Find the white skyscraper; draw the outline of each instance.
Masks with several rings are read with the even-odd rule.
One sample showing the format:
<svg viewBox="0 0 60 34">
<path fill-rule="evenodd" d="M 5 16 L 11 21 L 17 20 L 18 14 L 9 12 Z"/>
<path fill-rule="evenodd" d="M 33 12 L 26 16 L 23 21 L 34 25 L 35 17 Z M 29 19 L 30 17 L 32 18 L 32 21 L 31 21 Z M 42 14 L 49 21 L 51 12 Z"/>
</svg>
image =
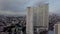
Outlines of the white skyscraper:
<svg viewBox="0 0 60 34">
<path fill-rule="evenodd" d="M 32 7 L 28 7 L 27 9 L 27 13 L 26 20 L 27 18 L 26 23 L 26 34 L 33 34 L 33 11 Z"/>
<path fill-rule="evenodd" d="M 28 7 L 27 10 L 27 19 L 26 23 L 27 21 L 26 26 L 26 30 L 27 34 L 33 34 L 33 29 L 36 28 L 37 30 L 37 31 L 41 29 L 44 30 L 48 30 L 48 4 L 44 4 L 40 5 L 36 7 Z"/>
<path fill-rule="evenodd" d="M 40 27 L 44 28 L 44 27 L 48 28 L 48 4 L 44 4 L 37 7 L 34 7 L 33 12 L 33 18 L 34 26 Z"/>
</svg>

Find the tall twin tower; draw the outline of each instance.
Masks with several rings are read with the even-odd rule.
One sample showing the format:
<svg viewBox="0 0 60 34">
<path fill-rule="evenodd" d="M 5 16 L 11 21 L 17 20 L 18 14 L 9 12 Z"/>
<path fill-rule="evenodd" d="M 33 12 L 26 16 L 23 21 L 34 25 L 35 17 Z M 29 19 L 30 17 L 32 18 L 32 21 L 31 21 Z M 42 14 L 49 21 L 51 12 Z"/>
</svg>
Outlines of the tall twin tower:
<svg viewBox="0 0 60 34">
<path fill-rule="evenodd" d="M 48 3 L 45 4 L 43 4 L 36 7 L 27 7 L 27 11 L 26 20 L 26 34 L 34 34 L 34 30 L 35 28 L 38 33 L 45 30 L 48 30 Z"/>
</svg>

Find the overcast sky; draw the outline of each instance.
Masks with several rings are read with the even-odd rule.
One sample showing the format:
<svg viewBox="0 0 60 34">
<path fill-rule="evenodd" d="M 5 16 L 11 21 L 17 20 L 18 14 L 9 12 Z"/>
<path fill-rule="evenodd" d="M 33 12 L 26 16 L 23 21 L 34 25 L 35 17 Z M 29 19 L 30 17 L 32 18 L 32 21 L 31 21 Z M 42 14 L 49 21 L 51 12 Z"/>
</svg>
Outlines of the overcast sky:
<svg viewBox="0 0 60 34">
<path fill-rule="evenodd" d="M 31 6 L 36 6 L 34 5 L 39 4 L 45 2 L 49 2 L 49 12 L 58 13 L 60 13 L 60 7 L 58 6 L 60 6 L 59 2 L 60 4 L 60 0 L 0 0 L 0 10 L 4 10 L 4 11 L 0 11 L 0 14 L 12 14 L 10 15 L 14 14 L 12 15 L 16 14 L 14 15 L 19 14 L 25 14 L 26 13 L 24 9 L 26 9 L 26 7 Z M 8 11 L 5 11 L 6 9 Z"/>
<path fill-rule="evenodd" d="M 60 13 L 60 0 L 49 0 L 49 11 L 55 13 L 53 12 L 57 13 L 56 12 Z"/>
</svg>

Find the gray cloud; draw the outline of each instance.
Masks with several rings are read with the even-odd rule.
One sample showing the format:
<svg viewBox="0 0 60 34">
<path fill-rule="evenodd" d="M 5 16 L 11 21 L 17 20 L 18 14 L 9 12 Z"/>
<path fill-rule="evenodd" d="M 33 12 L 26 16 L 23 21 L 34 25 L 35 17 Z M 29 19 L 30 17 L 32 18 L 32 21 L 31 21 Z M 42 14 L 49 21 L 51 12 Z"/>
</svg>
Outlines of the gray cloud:
<svg viewBox="0 0 60 34">
<path fill-rule="evenodd" d="M 4 0 L 2 1 L 0 0 L 1 1 L 0 6 L 0 10 L 4 10 L 5 11 L 0 11 L 0 15 L 1 13 L 4 14 L 11 14 L 15 15 L 22 14 L 26 14 L 26 10 L 25 12 L 26 7 L 39 5 L 42 3 L 48 1 L 46 0 Z"/>
</svg>

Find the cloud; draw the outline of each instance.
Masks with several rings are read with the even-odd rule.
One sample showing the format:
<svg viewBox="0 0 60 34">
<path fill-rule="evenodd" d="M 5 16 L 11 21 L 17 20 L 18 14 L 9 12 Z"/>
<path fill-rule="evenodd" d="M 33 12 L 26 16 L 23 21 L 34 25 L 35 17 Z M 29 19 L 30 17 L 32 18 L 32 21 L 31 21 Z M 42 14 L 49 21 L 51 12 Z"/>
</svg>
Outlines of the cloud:
<svg viewBox="0 0 60 34">
<path fill-rule="evenodd" d="M 4 14 L 26 14 L 26 10 L 25 12 L 26 7 L 39 5 L 41 2 L 46 2 L 48 0 L 4 0 L 2 1 L 0 0 L 1 4 L 0 5 L 0 10 L 6 10 L 4 11 L 0 11 L 3 15 L 5 11 L 6 13 Z"/>
<path fill-rule="evenodd" d="M 59 12 L 60 8 L 60 0 L 49 0 L 49 11 L 54 13 Z"/>
</svg>

